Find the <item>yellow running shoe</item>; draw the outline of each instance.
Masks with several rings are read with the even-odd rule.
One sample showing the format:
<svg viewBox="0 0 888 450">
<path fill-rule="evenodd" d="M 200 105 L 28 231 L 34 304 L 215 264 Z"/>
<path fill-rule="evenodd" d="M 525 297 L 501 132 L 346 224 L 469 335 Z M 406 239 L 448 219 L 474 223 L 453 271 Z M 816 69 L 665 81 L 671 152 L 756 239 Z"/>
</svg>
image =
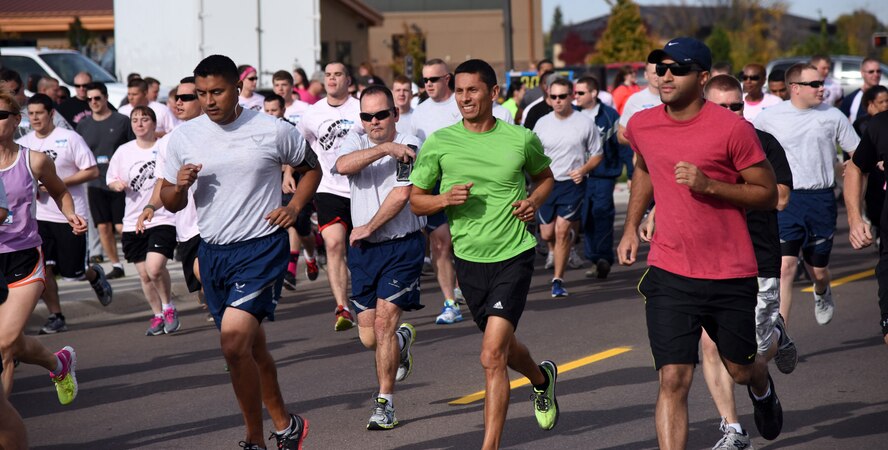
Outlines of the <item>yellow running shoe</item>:
<svg viewBox="0 0 888 450">
<path fill-rule="evenodd" d="M 67 405 L 73 402 L 77 395 L 78 391 L 78 385 L 75 372 L 76 362 L 76 354 L 74 350 L 71 346 L 66 346 L 55 354 L 62 363 L 62 369 L 60 375 L 54 375 L 51 371 L 50 376 L 56 388 L 59 400 L 62 405 Z"/>
</svg>

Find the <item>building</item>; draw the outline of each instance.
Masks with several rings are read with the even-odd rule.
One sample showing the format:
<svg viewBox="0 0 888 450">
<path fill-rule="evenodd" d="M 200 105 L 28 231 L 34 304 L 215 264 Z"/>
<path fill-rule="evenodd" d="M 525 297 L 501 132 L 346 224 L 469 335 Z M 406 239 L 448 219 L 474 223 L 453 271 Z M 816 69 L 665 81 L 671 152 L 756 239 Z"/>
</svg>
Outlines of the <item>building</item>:
<svg viewBox="0 0 888 450">
<path fill-rule="evenodd" d="M 8 43 L 27 42 L 40 47 L 67 49 L 76 47 L 97 59 L 113 41 L 114 27 L 113 0 L 79 0 L 75 2 L 68 0 L 2 0 L 0 4 L 0 39 Z M 78 18 L 82 27 L 79 31 L 71 27 Z"/>
</svg>

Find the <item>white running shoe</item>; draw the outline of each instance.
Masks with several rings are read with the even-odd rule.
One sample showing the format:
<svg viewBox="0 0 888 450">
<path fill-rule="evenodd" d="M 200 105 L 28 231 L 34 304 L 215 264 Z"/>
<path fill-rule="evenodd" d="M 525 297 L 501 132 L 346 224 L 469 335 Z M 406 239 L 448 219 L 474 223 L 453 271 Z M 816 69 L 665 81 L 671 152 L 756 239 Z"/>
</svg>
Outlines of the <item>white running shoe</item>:
<svg viewBox="0 0 888 450">
<path fill-rule="evenodd" d="M 831 289 L 828 285 L 826 292 L 822 295 L 816 293 L 816 287 L 814 294 L 815 306 L 814 310 L 816 322 L 820 325 L 826 325 L 832 320 L 835 308 L 835 304 L 832 297 Z"/>
</svg>

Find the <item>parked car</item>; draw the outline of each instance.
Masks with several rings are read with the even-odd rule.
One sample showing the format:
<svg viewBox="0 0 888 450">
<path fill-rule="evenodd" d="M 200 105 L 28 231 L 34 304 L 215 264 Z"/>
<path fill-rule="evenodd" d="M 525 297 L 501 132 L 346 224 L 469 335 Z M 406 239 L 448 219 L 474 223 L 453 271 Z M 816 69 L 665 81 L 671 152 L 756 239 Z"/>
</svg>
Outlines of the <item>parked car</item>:
<svg viewBox="0 0 888 450">
<path fill-rule="evenodd" d="M 860 72 L 862 62 L 864 58 L 860 56 L 840 55 L 834 55 L 830 57 L 833 62 L 833 66 L 831 76 L 842 85 L 843 94 L 847 95 L 851 92 L 861 87 L 863 83 L 862 76 Z M 776 59 L 768 63 L 766 68 L 768 75 L 774 70 L 786 70 L 793 65 L 797 63 L 810 61 L 810 56 L 801 56 L 797 57 L 792 57 Z M 880 64 L 883 75 L 880 82 L 881 85 L 888 86 L 888 65 Z"/>
<path fill-rule="evenodd" d="M 108 89 L 109 104 L 118 106 L 126 96 L 127 89 L 125 85 L 120 83 L 109 73 L 97 64 L 77 51 L 29 47 L 2 47 L 0 51 L 0 67 L 11 69 L 18 72 L 25 86 L 31 76 L 43 77 L 48 75 L 58 80 L 61 86 L 67 86 L 73 94 L 74 90 L 74 78 L 77 73 L 85 71 L 91 74 L 94 81 L 105 83 Z M 34 94 L 26 91 L 27 95 Z"/>
</svg>

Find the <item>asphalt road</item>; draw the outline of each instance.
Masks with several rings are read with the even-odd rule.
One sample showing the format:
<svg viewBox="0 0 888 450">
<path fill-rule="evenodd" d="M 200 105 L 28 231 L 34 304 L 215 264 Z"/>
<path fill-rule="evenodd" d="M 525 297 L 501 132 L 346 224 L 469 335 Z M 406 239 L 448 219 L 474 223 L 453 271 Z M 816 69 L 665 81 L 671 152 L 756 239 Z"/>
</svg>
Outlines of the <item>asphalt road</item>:
<svg viewBox="0 0 888 450">
<path fill-rule="evenodd" d="M 170 266 L 184 326 L 178 334 L 145 337 L 149 316 L 132 266 L 126 279 L 114 281 L 116 300 L 106 309 L 97 304 L 86 284 L 64 284 L 62 290 L 70 331 L 38 338 L 52 349 L 73 344 L 78 356 L 79 397 L 69 407 L 60 406 L 45 370 L 24 364 L 17 372 L 12 402 L 24 416 L 33 449 L 188 448 L 234 449 L 243 437 L 242 422 L 219 348 L 217 332 L 192 296 L 186 296 L 178 263 Z M 333 332 L 333 303 L 323 274 L 313 283 L 300 276 L 297 292 L 286 292 L 277 312 L 277 321 L 265 324 L 288 408 L 312 421 L 305 447 L 327 449 L 456 449 L 480 447 L 483 435 L 482 400 L 456 406 L 449 403 L 484 389 L 484 376 L 478 360 L 481 335 L 471 320 L 446 327 L 433 324 L 442 300 L 433 277 L 423 278 L 425 309 L 403 316 L 416 326 L 415 372 L 396 388 L 395 405 L 401 425 L 393 431 L 373 432 L 365 430 L 375 386 L 373 355 L 360 344 L 356 331 Z M 505 448 L 602 449 L 636 449 L 657 448 L 653 417 L 657 385 L 646 333 L 642 300 L 634 289 L 644 266 L 616 267 L 607 280 L 584 280 L 582 270 L 571 270 L 566 278 L 569 298 L 549 298 L 549 272 L 543 270 L 541 257 L 518 334 L 537 360 L 552 359 L 562 368 L 557 387 L 561 415 L 557 428 L 548 432 L 537 429 L 526 385 L 514 388 L 503 440 Z M 833 287 L 837 308 L 833 322 L 819 327 L 814 320 L 812 294 L 799 292 L 808 285 L 798 282 L 789 330 L 801 353 L 799 366 L 791 376 L 770 367 L 785 413 L 783 433 L 776 441 L 764 441 L 754 428 L 751 404 L 743 387 L 735 389 L 740 418 L 758 448 L 828 449 L 883 448 L 888 437 L 888 354 L 878 329 L 877 285 L 871 275 Z M 690 448 L 710 448 L 720 437 L 719 418 L 698 369 L 690 397 Z M 832 267 L 835 280 L 863 272 L 875 266 L 875 250 L 851 251 L 844 216 L 840 216 Z M 46 312 L 40 305 L 27 330 L 35 335 Z"/>
</svg>

